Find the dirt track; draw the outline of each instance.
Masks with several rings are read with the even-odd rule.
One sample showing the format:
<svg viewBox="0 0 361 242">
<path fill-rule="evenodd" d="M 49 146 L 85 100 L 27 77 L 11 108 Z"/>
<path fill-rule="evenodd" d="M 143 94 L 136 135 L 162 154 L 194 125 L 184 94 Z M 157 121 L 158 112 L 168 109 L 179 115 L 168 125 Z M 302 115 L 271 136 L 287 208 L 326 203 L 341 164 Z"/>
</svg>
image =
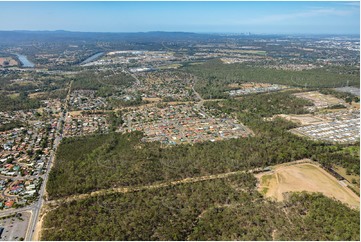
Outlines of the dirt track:
<svg viewBox="0 0 361 242">
<path fill-rule="evenodd" d="M 111 194 L 116 193 L 126 193 L 139 191 L 144 190 L 155 189 L 164 187 L 177 185 L 197 182 L 209 180 L 225 178 L 233 175 L 240 174 L 248 172 L 252 172 L 252 169 L 247 171 L 240 171 L 230 172 L 212 175 L 204 176 L 199 177 L 187 178 L 180 180 L 173 181 L 161 183 L 150 185 L 134 187 L 121 187 L 117 188 L 103 189 L 89 193 L 77 195 L 70 196 L 62 199 L 48 201 L 47 204 L 57 205 L 63 202 L 70 202 L 76 200 L 80 200 L 99 195 Z"/>
</svg>

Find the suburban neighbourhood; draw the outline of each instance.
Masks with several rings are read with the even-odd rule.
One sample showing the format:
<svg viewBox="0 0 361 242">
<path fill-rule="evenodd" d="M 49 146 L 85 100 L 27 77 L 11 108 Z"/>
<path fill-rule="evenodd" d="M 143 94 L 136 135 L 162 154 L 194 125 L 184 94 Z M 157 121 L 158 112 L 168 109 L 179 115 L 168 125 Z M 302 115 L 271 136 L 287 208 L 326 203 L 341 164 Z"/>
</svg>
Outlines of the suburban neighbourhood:
<svg viewBox="0 0 361 242">
<path fill-rule="evenodd" d="M 147 33 L 83 33 L 62 31 L 33 33 L 35 37 L 29 42 L 21 31 L 15 34 L 3 32 L 7 39 L 0 33 L 0 240 L 98 240 L 102 235 L 105 240 L 290 240 L 289 227 L 298 233 L 295 239 L 306 238 L 312 240 L 316 237 L 302 237 L 310 228 L 312 211 L 329 222 L 326 228 L 314 226 L 314 234 L 324 230 L 336 231 L 333 221 L 338 220 L 344 227 L 358 208 L 360 188 L 358 167 L 360 134 L 359 37 L 341 36 L 256 35 L 250 32 L 239 34 L 209 34 L 153 32 Z M 348 215 L 347 219 L 320 210 L 317 204 L 327 207 L 343 207 L 338 211 Z M 26 39 L 16 45 L 8 41 L 19 36 Z M 347 241 L 348 237 L 336 237 L 319 237 L 320 241 L 334 238 Z M 118 237 L 108 237 L 107 230 L 114 232 Z M 204 235 L 215 232 L 221 237 Z M 221 227 L 229 222 L 233 226 L 229 228 Z M 241 232 L 240 225 L 249 228 Z"/>
</svg>

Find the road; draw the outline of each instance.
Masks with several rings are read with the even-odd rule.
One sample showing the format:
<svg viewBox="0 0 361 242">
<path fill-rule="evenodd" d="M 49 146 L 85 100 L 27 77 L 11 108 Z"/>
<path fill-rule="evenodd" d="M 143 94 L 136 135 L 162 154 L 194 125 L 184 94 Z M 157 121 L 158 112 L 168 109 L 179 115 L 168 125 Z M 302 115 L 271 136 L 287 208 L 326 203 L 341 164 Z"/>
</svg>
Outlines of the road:
<svg viewBox="0 0 361 242">
<path fill-rule="evenodd" d="M 58 146 L 59 145 L 62 138 L 63 124 L 68 114 L 68 108 L 70 97 L 71 91 L 71 87 L 73 83 L 73 81 L 71 81 L 65 103 L 64 110 L 61 115 L 58 122 L 57 129 L 57 135 L 54 141 L 54 148 L 52 152 L 51 156 L 49 160 L 46 172 L 43 177 L 43 183 L 41 189 L 39 193 L 39 198 L 38 202 L 34 204 L 35 207 L 33 208 L 34 212 L 32 218 L 31 218 L 27 236 L 24 240 L 32 240 L 34 233 L 36 225 L 39 219 L 39 214 L 44 201 L 44 195 L 49 174 L 55 157 L 55 153 Z"/>
<path fill-rule="evenodd" d="M 66 54 L 64 53 L 66 53 L 68 49 L 69 48 L 65 49 L 65 51 L 59 55 L 57 59 L 52 63 L 55 65 L 56 65 L 56 64 L 63 55 L 65 56 Z"/>
<path fill-rule="evenodd" d="M 31 213 L 31 217 L 28 226 L 25 238 L 25 241 L 29 241 L 33 239 L 36 226 L 39 219 L 39 215 L 44 202 L 44 196 L 49 174 L 53 163 L 55 158 L 55 153 L 58 146 L 62 138 L 62 132 L 63 124 L 67 115 L 68 111 L 68 106 L 70 98 L 71 88 L 73 81 L 69 84 L 69 90 L 65 101 L 64 110 L 61 114 L 57 125 L 56 136 L 53 147 L 55 148 L 52 151 L 47 165 L 47 169 L 45 173 L 41 176 L 39 176 L 43 178 L 43 183 L 39 191 L 39 196 L 37 201 L 30 205 L 22 208 L 15 209 L 11 209 L 0 212 L 0 217 L 10 215 L 19 212 L 24 212 L 26 211 Z"/>
<path fill-rule="evenodd" d="M 199 109 L 203 106 L 204 100 L 198 92 L 194 89 L 194 85 L 193 84 L 192 89 L 193 91 L 197 97 L 200 101 L 196 104 L 196 107 Z"/>
<path fill-rule="evenodd" d="M 0 217 L 4 217 L 10 215 L 14 215 L 12 214 L 19 213 L 29 211 L 31 211 L 33 209 L 34 205 L 33 204 L 22 208 L 14 209 L 5 210 L 0 212 Z"/>
<path fill-rule="evenodd" d="M 204 100 L 198 92 L 194 89 L 194 85 L 193 84 L 192 89 L 193 91 L 199 100 L 200 100 L 195 106 L 199 112 L 205 116 L 205 117 L 210 118 L 211 118 L 207 113 L 202 110 L 203 104 L 205 100 Z"/>
<path fill-rule="evenodd" d="M 174 49 L 167 47 L 164 43 L 164 41 L 161 42 L 163 43 L 161 43 L 164 48 L 170 51 L 176 51 Z"/>
<path fill-rule="evenodd" d="M 127 117 L 127 123 L 128 121 L 127 126 L 129 131 L 132 131 L 132 126 L 133 112 L 130 116 L 130 113 Z"/>
<path fill-rule="evenodd" d="M 123 68 L 123 72 L 133 77 L 136 81 L 136 86 L 138 86 L 142 83 L 141 82 L 137 77 L 137 76 L 129 71 L 128 71 L 124 69 Z"/>
<path fill-rule="evenodd" d="M 51 168 L 54 161 L 55 155 L 56 150 L 61 141 L 62 137 L 63 124 L 68 113 L 68 106 L 70 98 L 71 88 L 73 81 L 71 81 L 65 103 L 64 110 L 61 115 L 59 119 L 57 127 L 57 131 L 56 133 L 57 135 L 54 141 L 54 148 L 51 154 L 51 156 L 48 163 L 46 172 L 43 176 L 43 183 L 39 192 L 39 198 L 37 202 L 33 205 L 32 214 L 29 225 L 25 240 L 29 241 L 33 239 L 34 234 L 37 223 L 39 219 L 39 214 L 41 210 L 44 201 L 44 197 L 46 186 Z"/>
</svg>

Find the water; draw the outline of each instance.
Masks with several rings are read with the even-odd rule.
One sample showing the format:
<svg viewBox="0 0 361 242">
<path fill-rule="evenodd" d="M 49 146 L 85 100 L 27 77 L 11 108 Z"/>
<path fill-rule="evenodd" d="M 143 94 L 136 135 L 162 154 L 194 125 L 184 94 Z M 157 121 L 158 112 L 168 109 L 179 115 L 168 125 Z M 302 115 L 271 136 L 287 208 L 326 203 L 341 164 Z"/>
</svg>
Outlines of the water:
<svg viewBox="0 0 361 242">
<path fill-rule="evenodd" d="M 25 55 L 17 54 L 16 55 L 20 61 L 22 65 L 22 67 L 28 67 L 32 68 L 35 67 L 35 64 L 29 61 Z"/>
<path fill-rule="evenodd" d="M 104 52 L 100 52 L 100 53 L 95 54 L 89 57 L 85 60 L 82 62 L 81 63 L 81 64 L 85 64 L 90 62 L 98 58 L 104 54 Z"/>
</svg>

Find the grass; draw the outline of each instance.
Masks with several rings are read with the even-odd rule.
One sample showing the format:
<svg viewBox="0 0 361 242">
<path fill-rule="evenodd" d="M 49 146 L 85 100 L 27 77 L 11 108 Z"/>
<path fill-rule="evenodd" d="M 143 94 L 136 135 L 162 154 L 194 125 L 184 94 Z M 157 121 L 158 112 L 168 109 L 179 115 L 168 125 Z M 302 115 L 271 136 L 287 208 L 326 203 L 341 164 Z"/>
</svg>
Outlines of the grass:
<svg viewBox="0 0 361 242">
<path fill-rule="evenodd" d="M 360 191 L 360 176 L 358 175 L 347 175 L 346 169 L 340 166 L 334 165 L 334 168 L 336 172 L 337 172 L 345 178 L 350 184 L 353 188 L 359 191 Z M 352 183 L 353 179 L 356 180 L 356 184 Z"/>
<path fill-rule="evenodd" d="M 46 94 L 46 92 L 34 92 L 36 93 L 31 93 L 29 94 L 29 98 L 35 98 L 40 97 Z"/>
<path fill-rule="evenodd" d="M 261 180 L 262 185 L 266 186 L 269 185 L 270 181 L 273 179 L 274 175 L 272 174 L 270 175 L 266 175 L 262 176 Z"/>
<path fill-rule="evenodd" d="M 18 96 L 19 98 L 19 93 L 12 93 L 14 94 L 10 94 L 7 96 L 13 99 L 17 98 Z"/>
<path fill-rule="evenodd" d="M 176 69 L 182 66 L 181 64 L 170 64 L 172 65 L 162 66 L 161 66 L 157 68 L 162 70 L 163 69 Z"/>
<path fill-rule="evenodd" d="M 262 195 L 266 195 L 269 189 L 270 188 L 264 187 L 263 187 L 260 192 Z"/>
<path fill-rule="evenodd" d="M 200 65 L 205 63 L 203 62 L 191 62 L 193 63 L 189 63 L 189 65 Z"/>
</svg>

